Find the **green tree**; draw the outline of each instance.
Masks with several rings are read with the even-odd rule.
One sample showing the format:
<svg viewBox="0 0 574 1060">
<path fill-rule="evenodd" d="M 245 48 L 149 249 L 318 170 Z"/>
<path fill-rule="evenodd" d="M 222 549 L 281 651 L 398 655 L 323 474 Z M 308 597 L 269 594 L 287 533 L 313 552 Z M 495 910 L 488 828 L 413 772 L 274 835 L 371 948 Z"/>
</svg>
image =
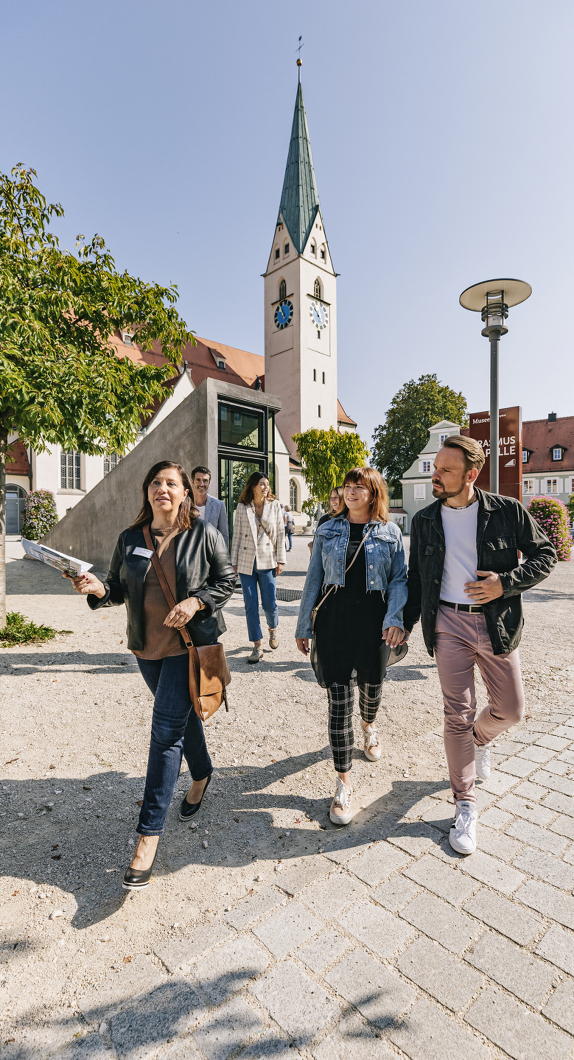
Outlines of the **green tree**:
<svg viewBox="0 0 574 1060">
<path fill-rule="evenodd" d="M 0 173 L 0 629 L 5 625 L 5 481 L 7 436 L 15 429 L 24 443 L 40 451 L 53 444 L 90 454 L 123 452 L 136 438 L 142 414 L 151 409 L 155 398 L 166 396 L 161 382 L 173 375 L 184 345 L 194 339 L 173 307 L 177 299 L 177 287 L 148 283 L 116 270 L 115 263 L 102 238 L 96 235 L 89 243 L 79 235 L 74 253 L 61 248 L 57 237 L 49 230 L 50 218 L 64 216 L 60 204 L 49 204 L 34 183 L 35 171 L 18 164 L 10 176 Z M 119 358 L 109 336 L 119 329 L 129 328 L 144 348 L 160 342 L 167 364 L 160 366 L 136 365 L 128 358 Z"/>
<path fill-rule="evenodd" d="M 326 503 L 333 488 L 340 485 L 345 475 L 351 468 L 368 465 L 369 451 L 367 446 L 355 432 L 344 432 L 340 434 L 335 428 L 327 430 L 310 429 L 294 435 L 293 440 L 297 446 L 302 463 L 301 470 L 306 483 L 313 497 L 319 502 Z"/>
<path fill-rule="evenodd" d="M 372 450 L 373 464 L 387 478 L 390 489 L 400 494 L 401 488 L 400 480 L 427 443 L 429 426 L 445 419 L 467 427 L 468 421 L 466 400 L 463 395 L 440 383 L 435 374 L 428 374 L 406 383 L 393 398 L 384 423 L 376 428 L 373 437 L 374 445 Z"/>
</svg>

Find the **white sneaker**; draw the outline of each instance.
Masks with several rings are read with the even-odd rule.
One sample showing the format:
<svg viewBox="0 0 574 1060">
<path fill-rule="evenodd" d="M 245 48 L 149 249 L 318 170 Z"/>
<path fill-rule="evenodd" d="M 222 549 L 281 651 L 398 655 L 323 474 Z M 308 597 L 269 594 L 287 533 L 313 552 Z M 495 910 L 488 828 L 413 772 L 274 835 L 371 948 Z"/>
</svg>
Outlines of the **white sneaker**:
<svg viewBox="0 0 574 1060">
<path fill-rule="evenodd" d="M 369 725 L 363 730 L 364 734 L 364 752 L 365 756 L 369 761 L 374 762 L 379 761 L 381 757 L 382 751 L 381 747 L 379 743 L 377 734 L 372 725 Z"/>
<path fill-rule="evenodd" d="M 352 792 L 338 776 L 336 793 L 332 801 L 329 814 L 331 822 L 338 825 L 346 825 L 350 823 L 352 819 L 351 796 Z"/>
<path fill-rule="evenodd" d="M 470 854 L 476 851 L 476 829 L 478 814 L 476 810 L 476 802 L 461 800 L 456 803 L 454 823 L 449 832 L 449 843 L 454 850 L 462 854 Z"/>
<path fill-rule="evenodd" d="M 480 746 L 475 745 L 475 769 L 477 778 L 484 780 L 488 779 L 490 776 L 490 751 L 491 743 Z"/>
</svg>

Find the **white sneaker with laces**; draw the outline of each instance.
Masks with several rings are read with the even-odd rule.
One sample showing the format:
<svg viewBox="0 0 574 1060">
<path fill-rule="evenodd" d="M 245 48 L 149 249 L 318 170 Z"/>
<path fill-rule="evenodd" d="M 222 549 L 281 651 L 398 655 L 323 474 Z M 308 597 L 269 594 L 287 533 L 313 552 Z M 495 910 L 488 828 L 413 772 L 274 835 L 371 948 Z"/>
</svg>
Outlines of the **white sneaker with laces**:
<svg viewBox="0 0 574 1060">
<path fill-rule="evenodd" d="M 455 821 L 449 832 L 449 842 L 452 848 L 460 854 L 470 854 L 476 851 L 476 829 L 478 814 L 476 810 L 476 802 L 461 800 L 456 802 Z"/>
<path fill-rule="evenodd" d="M 365 756 L 369 761 L 374 762 L 379 761 L 381 757 L 382 751 L 381 747 L 379 743 L 377 733 L 371 724 L 363 728 L 364 736 L 364 752 Z"/>
<path fill-rule="evenodd" d="M 345 825 L 350 823 L 352 819 L 351 797 L 352 791 L 346 786 L 339 776 L 337 779 L 337 790 L 331 804 L 329 817 L 332 823 L 340 825 Z"/>
<path fill-rule="evenodd" d="M 475 744 L 475 769 L 477 778 L 484 780 L 488 779 L 490 776 L 490 751 L 491 743 L 480 746 Z"/>
</svg>

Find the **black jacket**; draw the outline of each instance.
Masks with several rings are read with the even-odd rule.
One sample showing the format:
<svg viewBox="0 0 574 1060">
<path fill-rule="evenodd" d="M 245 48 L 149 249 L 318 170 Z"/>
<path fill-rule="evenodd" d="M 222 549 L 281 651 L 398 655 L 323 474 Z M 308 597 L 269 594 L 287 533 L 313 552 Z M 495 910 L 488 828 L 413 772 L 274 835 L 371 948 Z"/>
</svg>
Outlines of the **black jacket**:
<svg viewBox="0 0 574 1060">
<path fill-rule="evenodd" d="M 523 623 L 521 593 L 546 578 L 557 562 L 556 552 L 546 536 L 521 503 L 514 499 L 476 489 L 479 507 L 477 526 L 477 569 L 499 573 L 503 588 L 503 595 L 482 607 L 494 655 L 512 652 L 519 645 Z M 445 541 L 442 524 L 440 499 L 414 515 L 411 527 L 408 581 L 409 596 L 403 615 L 405 628 L 410 631 L 421 616 L 423 636 L 429 655 L 433 655 L 436 619 L 439 603 L 445 553 Z M 524 554 L 524 562 L 519 564 L 518 549 Z"/>
<path fill-rule="evenodd" d="M 227 629 L 220 610 L 233 593 L 236 578 L 223 537 L 213 525 L 197 518 L 189 530 L 184 531 L 175 538 L 176 597 L 178 603 L 196 595 L 206 606 L 195 614 L 186 627 L 195 646 L 210 644 Z M 94 610 L 104 606 L 126 604 L 128 648 L 134 650 L 144 650 L 143 621 L 144 583 L 151 561 L 144 556 L 134 556 L 134 548 L 147 548 L 142 529 L 125 529 L 119 536 L 105 584 L 107 594 L 101 599 L 92 594 L 88 594 L 88 604 Z"/>
</svg>

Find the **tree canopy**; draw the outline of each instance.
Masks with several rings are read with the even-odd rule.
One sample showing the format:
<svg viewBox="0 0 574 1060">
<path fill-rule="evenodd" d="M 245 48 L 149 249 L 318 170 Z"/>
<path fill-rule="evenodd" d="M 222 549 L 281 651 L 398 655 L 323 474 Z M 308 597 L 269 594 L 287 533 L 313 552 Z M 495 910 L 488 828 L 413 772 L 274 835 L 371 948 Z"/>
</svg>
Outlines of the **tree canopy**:
<svg viewBox="0 0 574 1060">
<path fill-rule="evenodd" d="M 393 398 L 384 423 L 376 428 L 373 437 L 374 445 L 372 450 L 373 464 L 387 479 L 390 489 L 397 493 L 401 491 L 400 480 L 428 442 L 428 428 L 441 420 L 449 420 L 463 426 L 468 425 L 467 404 L 463 395 L 440 383 L 435 373 L 421 376 L 417 381 L 411 380 L 403 385 Z"/>
<path fill-rule="evenodd" d="M 178 296 L 176 286 L 149 283 L 118 270 L 102 238 L 96 234 L 89 242 L 79 235 L 74 252 L 61 248 L 57 237 L 49 228 L 51 219 L 64 216 L 61 204 L 49 204 L 34 182 L 35 171 L 18 164 L 10 175 L 0 174 L 0 628 L 3 624 L 4 585 L 3 558 L 5 527 L 5 465 L 8 433 L 16 431 L 23 442 L 40 451 L 53 444 L 90 454 L 122 452 L 135 441 L 142 416 L 153 407 L 154 399 L 166 397 L 161 383 L 173 375 L 185 343 L 195 340 L 174 308 Z M 145 348 L 160 342 L 166 362 L 161 366 L 136 364 L 126 357 L 120 358 L 110 336 L 119 329 L 130 329 L 136 342 Z"/>
<path fill-rule="evenodd" d="M 310 429 L 294 435 L 293 440 L 297 446 L 302 463 L 301 471 L 313 498 L 322 503 L 327 502 L 333 488 L 341 484 L 346 473 L 354 467 L 365 466 L 369 459 L 369 451 L 367 446 L 355 432 L 344 432 L 340 434 L 335 428 L 327 430 Z"/>
</svg>

